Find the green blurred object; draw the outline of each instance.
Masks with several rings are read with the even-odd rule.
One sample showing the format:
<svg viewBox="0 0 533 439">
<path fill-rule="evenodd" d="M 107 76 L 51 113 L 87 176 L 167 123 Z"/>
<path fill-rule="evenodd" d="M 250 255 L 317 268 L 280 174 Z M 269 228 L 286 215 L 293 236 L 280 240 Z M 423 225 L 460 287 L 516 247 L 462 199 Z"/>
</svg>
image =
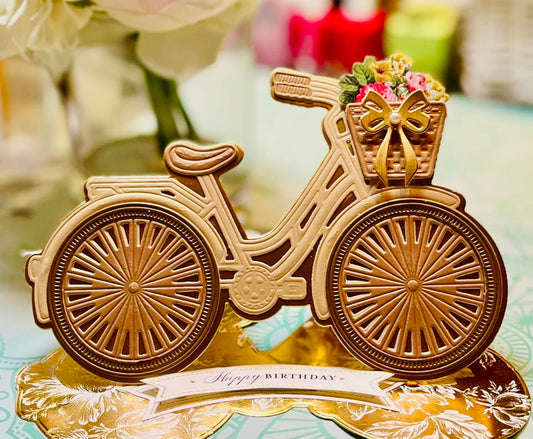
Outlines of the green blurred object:
<svg viewBox="0 0 533 439">
<path fill-rule="evenodd" d="M 458 11 L 449 5 L 435 4 L 416 4 L 406 5 L 388 17 L 385 25 L 384 46 L 387 56 L 397 53 L 401 53 L 414 59 L 413 70 L 431 74 L 435 79 L 445 82 L 450 58 L 452 39 L 456 29 L 458 20 Z"/>
</svg>

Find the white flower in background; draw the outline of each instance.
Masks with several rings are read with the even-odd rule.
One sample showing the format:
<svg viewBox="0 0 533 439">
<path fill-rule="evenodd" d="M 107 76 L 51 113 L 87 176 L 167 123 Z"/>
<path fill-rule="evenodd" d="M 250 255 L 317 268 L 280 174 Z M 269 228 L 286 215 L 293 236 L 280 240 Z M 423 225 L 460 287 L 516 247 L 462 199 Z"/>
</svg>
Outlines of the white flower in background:
<svg viewBox="0 0 533 439">
<path fill-rule="evenodd" d="M 131 34 L 138 33 L 136 52 L 141 62 L 158 75 L 174 79 L 183 80 L 213 62 L 228 32 L 251 15 L 257 0 L 0 0 L 0 59 L 19 54 L 28 59 L 43 63 L 56 77 L 69 67 L 73 50 L 78 43 L 78 34 L 89 22 L 92 16 L 101 23 L 102 13 L 106 13 L 120 24 L 125 25 Z"/>
<path fill-rule="evenodd" d="M 213 63 L 228 32 L 249 17 L 255 8 L 257 0 L 94 0 L 96 7 L 105 11 L 118 21 L 140 32 L 136 48 L 136 53 L 143 64 L 160 76 L 177 79 L 179 81 L 186 79 L 199 70 Z"/>
<path fill-rule="evenodd" d="M 4 58 L 18 54 L 43 63 L 54 72 L 62 70 L 68 65 L 74 48 L 77 43 L 79 30 L 87 24 L 91 17 L 92 12 L 91 8 L 78 6 L 79 2 L 72 2 L 61 0 L 0 0 L 0 57 Z"/>
<path fill-rule="evenodd" d="M 175 30 L 181 27 L 213 17 L 226 10 L 237 2 L 235 0 L 117 0 L 93 0 L 95 4 L 117 20 L 137 30 L 157 32 L 163 32 Z"/>
</svg>

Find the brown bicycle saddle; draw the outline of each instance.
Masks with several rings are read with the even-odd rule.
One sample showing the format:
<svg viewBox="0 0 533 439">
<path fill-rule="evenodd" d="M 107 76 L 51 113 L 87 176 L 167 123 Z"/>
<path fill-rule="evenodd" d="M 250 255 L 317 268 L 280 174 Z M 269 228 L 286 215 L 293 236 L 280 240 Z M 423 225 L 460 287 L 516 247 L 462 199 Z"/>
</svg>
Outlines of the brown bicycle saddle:
<svg viewBox="0 0 533 439">
<path fill-rule="evenodd" d="M 170 172 L 178 174 L 193 175 L 204 175 L 230 169 L 237 165 L 241 160 L 243 156 L 242 150 L 237 146 L 233 144 L 223 144 L 206 147 L 202 147 L 186 142 L 177 142 L 167 147 L 165 151 L 164 157 L 166 165 Z"/>
</svg>

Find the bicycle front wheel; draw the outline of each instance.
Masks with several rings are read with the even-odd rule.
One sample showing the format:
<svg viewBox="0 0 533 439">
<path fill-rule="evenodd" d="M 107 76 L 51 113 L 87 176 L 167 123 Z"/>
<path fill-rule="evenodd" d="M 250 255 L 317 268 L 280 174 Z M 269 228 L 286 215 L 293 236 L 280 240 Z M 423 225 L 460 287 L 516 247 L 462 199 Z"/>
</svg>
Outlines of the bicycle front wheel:
<svg viewBox="0 0 533 439">
<path fill-rule="evenodd" d="M 504 266 L 496 247 L 486 232 L 469 216 L 444 206 L 418 200 L 400 200 L 381 205 L 357 219 L 339 241 L 332 256 L 328 277 L 328 297 L 333 327 L 339 338 L 350 352 L 359 359 L 372 367 L 393 372 L 401 377 L 413 379 L 436 378 L 458 370 L 474 361 L 488 346 L 495 336 L 501 324 L 506 305 L 507 289 Z"/>
</svg>

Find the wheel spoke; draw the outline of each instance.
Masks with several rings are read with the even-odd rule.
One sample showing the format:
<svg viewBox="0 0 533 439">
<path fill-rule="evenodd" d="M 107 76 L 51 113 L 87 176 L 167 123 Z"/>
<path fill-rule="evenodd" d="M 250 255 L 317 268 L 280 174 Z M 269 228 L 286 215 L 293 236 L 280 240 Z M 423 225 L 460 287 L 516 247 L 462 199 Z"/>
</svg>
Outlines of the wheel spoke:
<svg viewBox="0 0 533 439">
<path fill-rule="evenodd" d="M 378 275 L 374 273 L 370 273 L 363 271 L 350 267 L 345 268 L 346 277 L 346 281 L 345 281 L 347 285 L 373 285 L 378 284 L 376 286 L 382 285 L 393 286 L 398 286 L 398 280 L 394 278 L 389 278 Z M 351 276 L 362 280 L 352 280 L 348 278 Z"/>
<path fill-rule="evenodd" d="M 98 294 L 102 294 L 111 293 L 122 290 L 124 288 L 120 287 L 109 288 L 107 287 L 98 287 L 88 286 L 75 285 L 69 286 L 64 288 L 65 294 L 69 295 L 73 294 L 84 295 L 90 295 L 94 293 Z"/>
<path fill-rule="evenodd" d="M 428 279 L 431 275 L 442 268 L 442 264 L 447 264 L 449 261 L 446 260 L 447 253 L 453 246 L 462 242 L 462 236 L 455 236 L 447 240 L 443 246 L 428 257 L 424 266 L 419 272 L 424 279 Z M 428 261 L 432 262 L 428 265 Z M 454 262 L 450 265 L 453 266 Z M 455 264 L 458 262 L 456 260 Z"/>
<path fill-rule="evenodd" d="M 452 256 L 454 258 L 448 259 L 443 255 L 435 261 L 434 265 L 426 272 L 421 274 L 421 277 L 425 279 L 425 280 L 429 280 L 441 274 L 446 271 L 455 269 L 459 265 L 462 267 L 466 267 L 479 266 L 479 263 L 473 258 L 474 254 L 469 248 L 465 248 L 458 254 Z M 472 258 L 472 262 L 463 262 L 469 258 Z"/>
<path fill-rule="evenodd" d="M 460 269 L 455 270 L 449 273 L 445 273 L 431 278 L 426 280 L 426 284 L 437 285 L 444 283 L 451 284 L 456 283 L 458 286 L 464 280 L 467 284 L 473 280 L 480 281 L 482 277 L 481 276 L 480 269 L 478 265 L 474 265 L 472 266 L 464 267 Z"/>
<path fill-rule="evenodd" d="M 390 253 L 390 246 L 383 236 L 381 234 L 369 233 L 364 238 L 363 243 L 367 244 L 366 248 L 373 253 L 374 260 L 370 259 L 361 249 L 358 253 L 351 252 L 351 256 L 357 259 L 361 259 L 364 264 L 370 264 L 373 269 L 379 271 L 388 272 L 392 276 L 396 277 L 405 275 L 403 268 L 396 260 L 390 261 L 387 257 Z"/>
<path fill-rule="evenodd" d="M 406 333 L 405 323 L 406 325 L 406 312 L 409 308 L 412 301 L 412 296 L 406 294 L 398 308 L 394 307 L 393 311 L 389 313 L 384 313 L 388 315 L 388 319 L 391 323 L 391 328 L 400 328 L 399 335 L 395 348 L 388 348 L 393 350 L 395 352 L 397 352 L 396 346 L 397 346 L 402 337 L 402 333 Z M 393 340 L 387 340 L 387 344 Z"/>
<path fill-rule="evenodd" d="M 379 303 L 383 302 L 387 302 L 393 299 L 400 293 L 406 291 L 402 288 L 391 289 L 390 287 L 387 287 L 388 291 L 384 291 L 377 293 L 372 289 L 371 293 L 369 292 L 367 296 L 363 298 L 360 294 L 357 297 L 351 298 L 347 295 L 347 299 L 346 301 L 347 307 L 360 306 L 364 306 L 369 304 L 373 302 Z M 349 289 L 344 288 L 344 292 Z"/>
<path fill-rule="evenodd" d="M 95 238 L 100 238 L 97 240 L 103 244 L 105 248 L 104 251 L 107 252 L 107 255 L 100 254 L 101 258 L 107 260 L 106 258 L 109 257 L 113 260 L 108 262 L 113 265 L 116 269 L 122 273 L 123 278 L 127 279 L 131 276 L 128 271 L 127 266 L 124 266 L 124 263 L 119 260 L 109 240 L 111 240 L 108 233 L 107 234 L 102 231 L 98 230 L 95 234 Z M 88 241 L 88 245 L 89 244 L 96 249 L 99 248 L 98 244 L 95 242 Z"/>
<path fill-rule="evenodd" d="M 447 308 L 448 312 L 452 311 L 457 314 L 461 317 L 469 321 L 478 318 L 479 312 L 474 312 L 464 308 L 457 305 L 456 298 L 448 294 L 441 291 L 435 290 L 429 288 L 425 288 L 425 290 L 431 298 L 432 301 L 440 303 L 446 308 Z M 472 302 L 471 303 L 476 305 L 479 311 L 480 306 L 479 306 L 481 302 Z"/>
<path fill-rule="evenodd" d="M 85 299 L 78 300 L 73 302 L 69 302 L 68 307 L 68 311 L 73 312 L 85 308 L 88 306 L 93 305 L 97 307 L 105 306 L 109 302 L 118 298 L 116 297 L 121 297 L 122 293 L 121 291 L 117 291 L 111 294 L 95 294 Z"/>
<path fill-rule="evenodd" d="M 128 278 L 133 278 L 133 261 L 131 257 L 131 248 L 130 243 L 126 241 L 126 237 L 123 231 L 123 227 L 119 227 L 119 223 L 113 223 L 111 227 L 114 236 L 116 240 L 115 245 L 113 248 L 115 251 L 115 256 L 119 261 L 124 270 L 127 274 Z M 112 239 L 113 241 L 109 228 L 103 232 L 111 243 Z"/>
<path fill-rule="evenodd" d="M 122 279 L 127 278 L 127 275 L 117 263 L 116 259 L 111 255 L 108 256 L 116 262 L 113 266 L 107 259 L 108 255 L 104 249 L 94 242 L 88 240 L 84 242 L 84 243 L 79 252 L 75 255 L 88 262 L 92 262 L 106 267 L 107 272 L 113 272 L 117 278 Z M 94 256 L 99 259 L 96 260 L 88 256 L 84 250 L 86 249 Z M 104 245 L 102 240 L 98 241 Z"/>
<path fill-rule="evenodd" d="M 139 297 L 135 297 L 134 303 L 135 307 L 134 311 L 140 323 L 138 327 L 140 330 L 141 335 L 145 348 L 147 351 L 149 356 L 153 356 L 158 355 L 154 347 L 151 339 L 147 329 L 153 324 L 149 316 L 146 311 L 145 305 L 142 303 L 142 299 Z"/>
<path fill-rule="evenodd" d="M 454 318 L 453 320 L 450 315 L 450 311 L 451 311 L 449 306 L 444 306 L 444 311 L 441 307 L 448 304 L 429 294 L 425 294 L 423 302 L 427 307 L 433 309 L 432 315 L 438 314 L 441 318 L 441 321 L 445 321 L 452 326 L 455 331 L 462 335 L 467 335 L 467 329 L 456 322 Z M 450 339 L 450 344 L 453 345 L 454 343 L 452 339 Z M 457 310 L 453 309 L 453 313 Z M 440 328 L 443 325 L 439 325 Z"/>
<path fill-rule="evenodd" d="M 140 304 L 141 302 L 145 311 L 144 314 L 147 318 L 150 323 L 149 328 L 149 332 L 151 332 L 151 337 L 152 341 L 153 351 L 156 352 L 159 350 L 155 345 L 157 340 L 161 346 L 161 348 L 168 348 L 171 344 L 164 332 L 160 327 L 155 317 L 160 315 L 158 311 L 151 304 L 146 296 L 142 296 L 144 297 L 140 297 Z M 152 312 L 148 311 L 151 310 Z"/>
<path fill-rule="evenodd" d="M 444 297 L 451 301 L 459 301 L 474 305 L 479 306 L 485 301 L 483 295 L 476 296 L 471 294 L 466 293 L 462 293 L 457 289 L 459 285 L 440 285 L 432 285 L 426 284 L 423 289 L 435 294 Z M 478 284 L 478 288 L 484 287 L 484 284 Z"/>
<path fill-rule="evenodd" d="M 100 308 L 94 307 L 82 314 L 78 318 L 73 314 L 71 314 L 73 322 L 79 327 L 90 321 L 94 318 L 97 318 L 107 320 L 111 314 L 115 314 L 117 307 L 120 307 L 123 300 L 123 296 L 116 296 L 109 299 L 106 303 L 102 304 Z"/>
<path fill-rule="evenodd" d="M 196 308 L 202 305 L 200 298 L 196 299 L 192 298 L 188 296 L 178 295 L 172 295 L 171 300 L 172 304 L 177 304 L 186 306 L 190 306 Z M 146 288 L 144 291 L 144 295 L 151 297 L 155 299 L 159 298 L 164 299 L 169 299 L 169 296 L 163 293 L 161 293 L 153 289 L 148 290 Z"/>
<path fill-rule="evenodd" d="M 92 276 L 88 276 L 70 271 L 67 278 L 67 284 L 64 288 L 72 288 L 78 286 L 82 286 L 85 288 L 89 287 L 100 288 L 111 288 L 116 287 L 116 283 Z"/>
<path fill-rule="evenodd" d="M 173 319 L 168 317 L 168 313 L 176 317 L 177 313 L 175 308 L 164 306 L 159 302 L 155 301 L 151 298 L 149 296 L 145 296 L 144 300 L 145 304 L 151 308 L 153 312 L 157 314 L 161 319 L 161 321 L 168 325 L 178 333 L 181 338 L 187 332 L 183 328 L 178 325 Z M 162 312 L 161 308 L 166 308 L 167 313 Z M 170 339 L 168 343 L 171 343 Z"/>
<path fill-rule="evenodd" d="M 430 221 L 428 233 L 425 237 L 424 241 L 425 243 L 423 247 L 427 250 L 424 253 L 424 262 L 418 272 L 422 274 L 425 273 L 428 268 L 432 266 L 436 259 L 440 256 L 437 250 L 442 241 L 445 236 L 447 229 L 445 225 L 440 223 L 436 225 L 434 221 Z M 436 227 L 436 230 L 432 231 L 432 227 Z"/>
<path fill-rule="evenodd" d="M 389 315 L 386 310 L 382 310 L 381 317 L 386 316 L 378 321 L 382 324 L 376 326 L 368 335 L 369 339 L 375 338 L 375 336 L 383 325 L 388 325 L 387 329 L 384 329 L 380 337 L 381 341 L 375 341 L 376 345 L 383 349 L 390 350 L 387 347 L 391 342 L 397 331 L 398 326 L 396 324 L 406 304 L 405 297 L 398 296 L 392 300 L 391 300 L 389 308 L 393 307 L 393 310 Z"/>
<path fill-rule="evenodd" d="M 157 248 L 163 238 L 164 233 L 162 231 L 161 227 L 151 221 L 149 221 L 142 238 L 144 239 L 141 246 L 141 253 L 139 256 L 138 270 L 136 274 L 136 278 L 143 279 L 145 271 L 150 269 L 150 261 L 154 262 L 155 253 L 157 253 Z"/>
<path fill-rule="evenodd" d="M 433 311 L 432 306 L 421 299 L 418 303 L 421 311 L 420 314 L 422 323 L 421 327 L 426 335 L 426 339 L 431 355 L 439 354 L 440 348 L 433 332 L 436 331 L 445 345 L 449 346 L 453 344 L 453 340 L 450 338 L 448 333 L 443 333 L 440 322 L 437 319 L 436 315 Z M 436 313 L 440 315 L 440 312 Z"/>
<path fill-rule="evenodd" d="M 102 345 L 106 351 L 111 352 L 114 357 L 119 357 L 122 346 L 119 345 L 119 341 L 116 336 L 113 342 L 112 337 L 116 330 L 120 339 L 120 333 L 124 333 L 124 329 L 123 325 L 118 325 L 119 320 L 127 321 L 128 319 L 123 317 L 130 317 L 128 316 L 124 316 L 124 309 L 129 309 L 129 306 L 132 300 L 131 296 L 127 296 L 124 300 L 119 303 L 117 307 L 112 310 L 107 317 L 110 322 L 110 328 L 114 328 L 109 333 L 103 341 Z M 109 344 L 112 344 L 110 351 L 108 348 Z"/>
<path fill-rule="evenodd" d="M 403 277 L 408 276 L 408 274 L 405 269 L 405 266 L 400 259 L 396 253 L 397 243 L 393 242 L 391 238 L 382 227 L 376 227 L 375 229 L 380 237 L 383 243 L 386 245 L 387 249 L 388 263 L 394 265 L 401 273 Z"/>
<path fill-rule="evenodd" d="M 410 249 L 406 248 L 410 243 L 406 239 L 406 235 L 405 237 L 403 231 L 406 227 L 406 218 L 400 217 L 390 222 L 390 229 L 395 237 L 395 240 L 397 248 L 396 254 L 398 255 L 398 259 L 401 259 L 402 266 L 406 268 L 404 270 L 408 276 L 412 276 L 414 274 L 411 272 L 412 264 L 411 258 L 409 252 Z M 403 228 L 402 230 L 401 224 L 403 224 Z"/>
<path fill-rule="evenodd" d="M 385 318 L 389 321 L 400 312 L 401 309 L 397 307 L 399 303 L 404 301 L 405 297 L 402 295 L 397 295 L 389 301 L 382 307 L 380 307 L 376 304 L 375 306 L 368 306 L 364 309 L 354 314 L 353 312 L 349 314 L 351 314 L 357 323 L 357 328 L 365 332 L 362 326 L 365 323 L 370 320 L 374 320 L 375 317 Z"/>
<path fill-rule="evenodd" d="M 76 273 L 87 274 L 100 277 L 103 277 L 110 281 L 113 281 L 117 283 L 121 283 L 125 280 L 117 274 L 116 270 L 111 270 L 114 272 L 112 273 L 103 269 L 93 262 L 82 258 L 77 254 L 73 259 L 73 263 L 69 271 Z"/>
<path fill-rule="evenodd" d="M 183 238 L 167 230 L 162 235 L 158 241 L 157 246 L 154 246 L 151 254 L 158 257 L 152 257 L 153 263 L 147 264 L 140 277 L 146 281 L 155 275 L 169 265 L 172 252 L 175 252 L 183 247 L 182 254 L 185 252 L 185 256 L 188 256 L 187 250 L 189 249 Z"/>
</svg>

